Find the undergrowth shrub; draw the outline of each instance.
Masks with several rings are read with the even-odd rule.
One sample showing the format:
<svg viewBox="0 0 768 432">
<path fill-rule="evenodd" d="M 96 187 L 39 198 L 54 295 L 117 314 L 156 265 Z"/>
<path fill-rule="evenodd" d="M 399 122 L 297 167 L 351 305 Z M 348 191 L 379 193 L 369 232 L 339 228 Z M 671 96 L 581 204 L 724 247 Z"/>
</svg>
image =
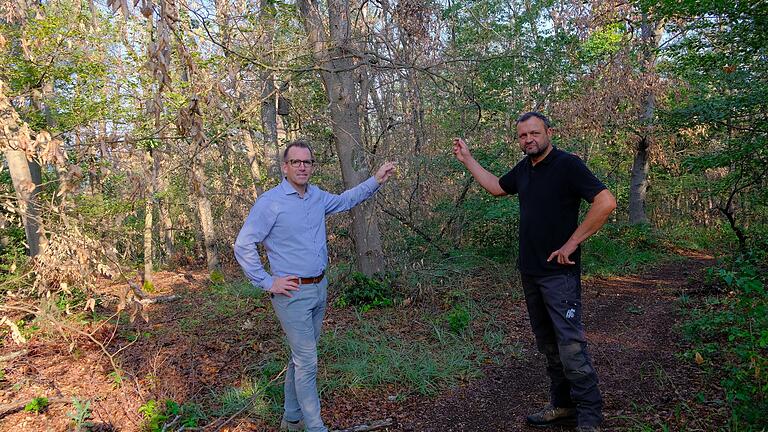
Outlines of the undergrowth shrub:
<svg viewBox="0 0 768 432">
<path fill-rule="evenodd" d="M 463 333 L 469 325 L 471 320 L 471 316 L 467 308 L 462 305 L 454 305 L 452 309 L 446 314 L 446 319 L 452 332 L 459 334 Z"/>
<path fill-rule="evenodd" d="M 720 382 L 731 410 L 734 430 L 759 431 L 768 427 L 768 333 L 768 296 L 766 292 L 766 268 L 761 267 L 762 260 L 753 254 L 740 257 L 726 267 L 710 269 L 708 273 L 711 283 L 723 284 L 723 293 L 705 298 L 702 302 L 685 311 L 686 320 L 682 326 L 684 336 L 691 344 L 691 349 L 684 355 L 695 360 L 713 376 L 720 377 Z"/>
<path fill-rule="evenodd" d="M 344 286 L 341 295 L 337 301 L 337 305 L 341 307 L 352 306 L 359 308 L 363 313 L 374 308 L 388 307 L 394 305 L 396 300 L 396 294 L 392 283 L 393 275 L 387 274 L 380 274 L 373 277 L 369 277 L 362 273 L 358 272 L 352 272 L 350 279 Z"/>
<path fill-rule="evenodd" d="M 49 400 L 45 397 L 36 397 L 24 406 L 24 411 L 27 412 L 41 413 L 45 411 L 49 404 Z"/>
<path fill-rule="evenodd" d="M 206 417 L 199 406 L 195 404 L 180 404 L 170 399 L 163 401 L 158 401 L 153 399 L 148 401 L 138 409 L 139 413 L 143 415 L 144 419 L 142 426 L 142 431 L 147 432 L 158 432 L 167 430 L 170 428 L 197 428 Z"/>
</svg>

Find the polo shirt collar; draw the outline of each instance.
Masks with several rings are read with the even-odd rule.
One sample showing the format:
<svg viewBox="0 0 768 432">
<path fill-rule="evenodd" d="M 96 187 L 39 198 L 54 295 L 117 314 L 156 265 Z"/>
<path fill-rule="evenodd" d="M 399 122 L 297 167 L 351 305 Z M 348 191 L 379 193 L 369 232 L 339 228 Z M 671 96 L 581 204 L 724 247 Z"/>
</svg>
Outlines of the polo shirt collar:
<svg viewBox="0 0 768 432">
<path fill-rule="evenodd" d="M 546 157 L 535 165 L 536 166 L 547 165 L 551 162 L 553 161 L 556 156 L 555 153 L 560 151 L 556 146 L 552 145 L 552 150 L 548 153 Z M 528 159 L 529 163 L 529 166 L 534 167 L 532 160 L 529 155 Z"/>
</svg>

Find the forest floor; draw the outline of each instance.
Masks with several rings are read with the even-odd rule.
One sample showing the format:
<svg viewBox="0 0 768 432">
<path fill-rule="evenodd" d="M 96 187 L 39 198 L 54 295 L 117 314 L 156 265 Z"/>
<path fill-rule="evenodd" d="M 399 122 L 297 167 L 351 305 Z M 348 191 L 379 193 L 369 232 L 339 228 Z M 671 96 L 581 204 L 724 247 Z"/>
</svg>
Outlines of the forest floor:
<svg viewBox="0 0 768 432">
<path fill-rule="evenodd" d="M 265 298 L 212 287 L 204 272 L 162 272 L 157 279 L 157 294 L 180 293 L 181 301 L 149 307 L 149 322 L 111 322 L 95 330 L 95 323 L 83 318 L 80 329 L 93 331 L 97 340 L 110 341 L 109 352 L 124 348 L 115 358 L 120 370 L 117 374 L 99 346 L 73 333 L 75 344 L 63 340 L 54 329 L 40 328 L 24 347 L 15 346 L 5 333 L 0 357 L 23 350 L 22 355 L 0 364 L 0 417 L 5 406 L 41 396 L 57 401 L 40 413 L 19 410 L 0 418 L 0 431 L 70 431 L 77 411 L 70 399 L 90 400 L 91 430 L 138 431 L 145 420 L 139 409 L 150 399 L 200 403 L 203 407 L 226 404 L 248 396 L 248 377 L 270 368 L 282 364 L 285 354 L 278 325 Z M 584 319 L 591 352 L 605 402 L 605 431 L 706 430 L 725 423 L 727 414 L 716 384 L 707 378 L 692 359 L 683 359 L 679 330 L 678 300 L 682 295 L 695 296 L 701 290 L 704 268 L 714 263 L 712 257 L 688 254 L 634 276 L 584 279 L 583 284 Z M 547 383 L 542 356 L 536 351 L 523 300 L 519 294 L 493 296 L 496 324 L 507 329 L 504 343 L 516 349 L 501 362 L 481 361 L 478 372 L 434 394 L 413 391 L 403 384 L 384 384 L 374 387 L 324 386 L 322 415 L 330 428 L 341 429 L 385 419 L 388 431 L 526 431 L 524 416 L 547 403 Z M 211 426 L 205 430 L 243 431 L 276 429 L 275 407 L 251 407 L 223 424 L 237 409 L 230 407 L 228 412 L 211 413 L 198 424 Z M 392 310 L 367 312 L 391 322 L 383 330 L 416 344 L 425 339 L 418 304 Z M 340 309 L 331 305 L 324 324 L 326 332 L 340 333 L 358 325 L 361 316 L 348 308 Z M 321 359 L 320 386 L 326 376 Z M 237 395 L 225 389 L 241 388 Z M 269 387 L 279 385 L 279 376 Z"/>
</svg>

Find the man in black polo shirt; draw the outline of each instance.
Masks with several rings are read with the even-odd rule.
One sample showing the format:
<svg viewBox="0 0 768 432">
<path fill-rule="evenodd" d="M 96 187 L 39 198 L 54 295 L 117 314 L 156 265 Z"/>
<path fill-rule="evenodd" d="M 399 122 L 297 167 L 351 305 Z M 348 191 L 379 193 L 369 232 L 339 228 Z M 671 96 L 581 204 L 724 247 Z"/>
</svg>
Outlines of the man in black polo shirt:
<svg viewBox="0 0 768 432">
<path fill-rule="evenodd" d="M 579 431 L 597 431 L 602 420 L 602 400 L 598 387 L 598 379 L 586 348 L 586 341 L 581 321 L 580 244 L 600 229 L 616 206 L 615 198 L 578 157 L 553 147 L 550 141 L 553 133 L 549 120 L 539 112 L 527 112 L 517 119 L 517 137 L 521 149 L 526 157 L 500 179 L 483 168 L 472 156 L 464 141 L 458 138 L 454 139 L 454 154 L 466 167 L 483 188 L 495 196 L 518 194 L 520 205 L 519 239 L 520 249 L 518 264 L 531 324 L 539 349 L 547 358 L 547 372 L 550 378 L 550 403 L 540 411 L 527 417 L 527 424 L 543 427 L 577 422 Z M 578 223 L 579 207 L 582 199 L 592 203 L 582 223 Z"/>
</svg>

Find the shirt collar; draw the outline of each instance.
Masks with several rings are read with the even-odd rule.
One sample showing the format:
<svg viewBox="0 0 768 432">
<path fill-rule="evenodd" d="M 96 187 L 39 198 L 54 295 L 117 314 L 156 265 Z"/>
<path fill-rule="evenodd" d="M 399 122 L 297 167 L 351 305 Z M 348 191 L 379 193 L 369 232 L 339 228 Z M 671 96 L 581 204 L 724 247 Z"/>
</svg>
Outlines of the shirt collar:
<svg viewBox="0 0 768 432">
<path fill-rule="evenodd" d="M 543 160 L 539 161 L 535 166 L 547 165 L 554 160 L 555 156 L 555 153 L 560 151 L 558 148 L 553 145 L 552 144 L 552 149 Z M 528 157 L 529 165 L 529 166 L 534 167 L 534 166 L 530 157 Z"/>
<path fill-rule="evenodd" d="M 279 186 L 282 190 L 285 195 L 297 194 L 298 196 L 298 192 L 290 183 L 285 176 Z M 307 196 L 310 192 L 311 188 L 309 183 L 307 183 L 306 192 L 305 190 L 304 196 Z"/>
</svg>

